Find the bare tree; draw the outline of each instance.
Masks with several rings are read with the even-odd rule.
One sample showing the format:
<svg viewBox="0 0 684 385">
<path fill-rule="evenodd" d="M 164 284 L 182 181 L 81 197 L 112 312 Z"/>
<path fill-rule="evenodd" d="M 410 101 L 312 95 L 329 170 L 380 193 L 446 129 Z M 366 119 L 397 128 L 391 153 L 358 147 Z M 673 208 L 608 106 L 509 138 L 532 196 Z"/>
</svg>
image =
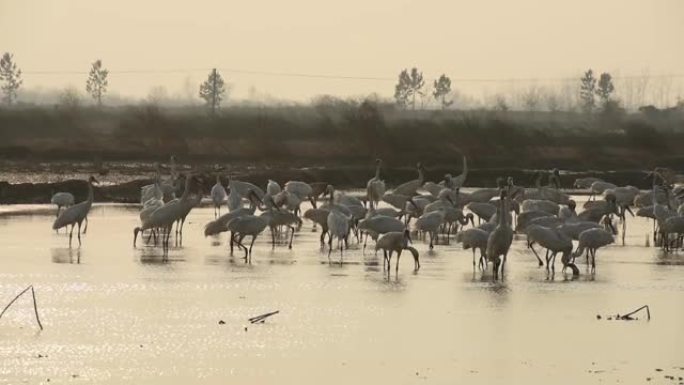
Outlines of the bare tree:
<svg viewBox="0 0 684 385">
<path fill-rule="evenodd" d="M 98 58 L 92 65 L 86 84 L 86 90 L 91 96 L 91 97 L 97 101 L 98 106 L 102 106 L 102 98 L 107 91 L 108 83 L 108 70 L 102 67 L 102 61 Z"/>
<path fill-rule="evenodd" d="M 499 94 L 495 96 L 495 103 L 494 110 L 497 111 L 505 112 L 509 111 L 510 108 L 507 103 L 505 96 Z"/>
<path fill-rule="evenodd" d="M 398 82 L 395 88 L 395 99 L 398 104 L 403 107 L 407 106 L 410 98 L 412 107 L 415 111 L 416 101 L 416 95 L 423 95 L 422 89 L 425 83 L 423 77 L 423 75 L 416 67 L 412 68 L 410 73 L 405 69 L 400 73 Z"/>
<path fill-rule="evenodd" d="M 81 98 L 77 89 L 73 87 L 67 87 L 60 93 L 58 105 L 61 108 L 69 110 L 75 110 L 79 107 L 81 102 Z"/>
<path fill-rule="evenodd" d="M 596 80 L 593 74 L 593 70 L 589 69 L 580 80 L 581 81 L 580 90 L 580 98 L 582 102 L 582 107 L 585 112 L 590 113 L 592 112 L 595 106 L 595 99 L 594 97 L 596 84 Z"/>
<path fill-rule="evenodd" d="M 540 103 L 540 95 L 539 88 L 535 85 L 531 85 L 527 90 L 523 91 L 522 95 L 523 105 L 527 111 L 537 111 Z"/>
<path fill-rule="evenodd" d="M 17 93 L 23 82 L 21 78 L 21 71 L 17 66 L 13 59 L 13 55 L 6 51 L 0 59 L 0 78 L 4 83 L 1 88 L 4 94 L 3 100 L 10 106 L 17 98 Z"/>
<path fill-rule="evenodd" d="M 641 76 L 637 78 L 636 90 L 635 95 L 636 93 L 635 99 L 637 107 L 643 106 L 646 102 L 646 96 L 648 88 L 650 81 L 650 74 L 648 70 L 643 70 Z"/>
<path fill-rule="evenodd" d="M 446 99 L 451 91 L 451 82 L 450 78 L 443 74 L 439 78 L 439 79 L 434 81 L 434 90 L 432 94 L 434 98 L 440 102 L 442 109 L 446 109 L 448 107 L 453 104 L 453 99 Z"/>
<path fill-rule="evenodd" d="M 552 88 L 546 88 L 543 94 L 543 99 L 545 103 L 548 110 L 552 112 L 556 112 L 560 110 L 561 106 L 561 101 L 559 96 Z"/>
<path fill-rule="evenodd" d="M 169 99 L 169 95 L 167 90 L 165 86 L 159 85 L 157 86 L 153 86 L 150 90 L 147 97 L 147 103 L 158 106 L 168 101 Z"/>
<path fill-rule="evenodd" d="M 611 96 L 615 89 L 613 84 L 611 75 L 608 73 L 601 73 L 598 83 L 598 87 L 595 91 L 600 98 L 603 106 L 605 107 L 610 99 Z"/>
<path fill-rule="evenodd" d="M 224 81 L 218 71 L 214 68 L 205 82 L 200 85 L 199 96 L 204 99 L 208 107 L 210 107 L 213 115 L 220 104 L 223 98 L 225 91 L 225 86 Z"/>
</svg>

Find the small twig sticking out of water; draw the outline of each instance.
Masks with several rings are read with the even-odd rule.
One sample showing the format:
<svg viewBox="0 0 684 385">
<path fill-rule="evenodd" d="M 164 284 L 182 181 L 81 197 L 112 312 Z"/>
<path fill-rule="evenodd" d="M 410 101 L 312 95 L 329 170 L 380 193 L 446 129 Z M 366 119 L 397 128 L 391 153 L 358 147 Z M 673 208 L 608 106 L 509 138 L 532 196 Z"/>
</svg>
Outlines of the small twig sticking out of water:
<svg viewBox="0 0 684 385">
<path fill-rule="evenodd" d="M 647 304 L 627 314 L 620 316 L 619 318 L 623 320 L 633 320 L 632 315 L 644 309 L 646 309 L 647 315 L 647 320 L 651 321 L 650 320 L 650 310 Z"/>
<path fill-rule="evenodd" d="M 267 313 L 257 316 L 249 318 L 250 323 L 255 324 L 255 323 L 262 322 L 267 318 L 274 315 L 279 313 L 279 310 L 276 311 Z"/>
<path fill-rule="evenodd" d="M 20 296 L 24 294 L 30 289 L 32 294 L 34 309 L 35 314 L 37 323 L 41 330 L 43 330 L 43 327 L 40 320 L 37 308 L 37 304 L 34 290 L 33 285 L 30 285 L 11 300 L 0 313 L 0 320 L 4 314 L 9 308 Z"/>
</svg>

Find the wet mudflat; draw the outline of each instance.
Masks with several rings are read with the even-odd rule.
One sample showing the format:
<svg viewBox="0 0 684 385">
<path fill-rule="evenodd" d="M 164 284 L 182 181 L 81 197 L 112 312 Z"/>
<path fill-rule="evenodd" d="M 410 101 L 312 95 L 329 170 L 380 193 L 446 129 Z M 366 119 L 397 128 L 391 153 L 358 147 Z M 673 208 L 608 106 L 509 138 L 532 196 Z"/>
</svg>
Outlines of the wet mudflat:
<svg viewBox="0 0 684 385">
<path fill-rule="evenodd" d="M 36 210 L 34 215 L 0 215 L 0 301 L 3 306 L 30 283 L 35 286 L 44 331 L 37 330 L 30 297 L 23 297 L 0 319 L 0 383 L 143 383 L 151 384 L 224 383 L 227 378 L 236 383 L 399 383 L 507 383 L 645 383 L 680 383 L 684 373 L 684 253 L 665 256 L 655 249 L 643 247 L 651 224 L 647 220 L 628 218 L 627 246 L 615 245 L 598 251 L 596 276 L 587 275 L 582 259 L 578 280 L 560 273 L 560 261 L 555 278 L 551 281 L 519 236 L 509 254 L 506 278 L 501 282 L 493 282 L 490 274 L 472 273 L 472 254 L 455 244 L 438 246 L 430 253 L 426 243 L 416 241 L 423 267 L 416 274 L 409 254 L 402 258 L 398 276 L 385 277 L 381 258 L 353 243 L 340 264 L 339 253 L 333 253 L 331 265 L 308 221 L 295 236 L 293 251 L 280 244 L 272 251 L 268 232 L 256 241 L 252 265 L 246 265 L 237 252 L 230 257 L 225 234 L 219 238 L 203 238 L 203 225 L 213 218 L 213 208 L 194 209 L 186 222 L 183 245 L 171 248 L 168 262 L 163 262 L 161 248 L 132 246 L 133 228 L 139 223 L 137 207 L 95 204 L 82 248 L 69 249 L 67 236 L 49 230 L 54 217 L 41 206 L 3 206 L 2 211 Z M 653 317 L 648 323 L 640 313 L 638 321 L 606 321 L 605 316 L 630 311 L 648 303 Z M 281 311 L 261 324 L 250 324 L 247 318 L 275 310 Z"/>
</svg>

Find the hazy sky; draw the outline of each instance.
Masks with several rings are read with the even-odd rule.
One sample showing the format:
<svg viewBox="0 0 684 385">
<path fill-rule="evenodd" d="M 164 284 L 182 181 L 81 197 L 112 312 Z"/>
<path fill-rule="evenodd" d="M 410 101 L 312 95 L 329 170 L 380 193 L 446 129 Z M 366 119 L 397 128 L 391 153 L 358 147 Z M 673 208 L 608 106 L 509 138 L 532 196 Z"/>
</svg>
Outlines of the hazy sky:
<svg viewBox="0 0 684 385">
<path fill-rule="evenodd" d="M 394 78 L 403 67 L 418 66 L 428 78 L 445 73 L 456 79 L 485 79 L 577 77 L 585 67 L 622 74 L 641 74 L 646 68 L 651 74 L 668 73 L 684 74 L 684 0 L 419 0 L 355 0 L 335 1 L 313 0 L 190 1 L 186 2 L 137 0 L 96 1 L 90 0 L 0 0 L 0 51 L 11 51 L 24 72 L 25 87 L 62 87 L 70 85 L 83 89 L 90 62 L 100 57 L 111 71 L 110 91 L 143 98 L 153 86 L 164 85 L 171 94 L 197 94 L 198 83 L 206 77 L 206 68 L 219 67 L 239 98 L 248 96 L 250 90 L 288 99 L 307 100 L 317 94 L 359 95 L 374 92 L 391 96 L 395 81 L 305 78 L 236 73 L 227 69 L 272 72 Z M 501 83 L 468 83 L 454 79 L 455 88 L 498 88 Z M 182 70 L 178 72 L 116 73 L 129 70 Z M 39 74 L 34 71 L 84 72 Z"/>
</svg>

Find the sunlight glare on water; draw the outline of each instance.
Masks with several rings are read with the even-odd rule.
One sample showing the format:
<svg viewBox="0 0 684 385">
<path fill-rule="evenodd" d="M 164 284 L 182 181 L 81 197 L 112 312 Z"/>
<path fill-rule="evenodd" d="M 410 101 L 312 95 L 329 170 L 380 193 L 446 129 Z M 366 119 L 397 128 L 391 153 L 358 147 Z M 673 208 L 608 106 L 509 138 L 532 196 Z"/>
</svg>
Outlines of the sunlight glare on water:
<svg viewBox="0 0 684 385">
<path fill-rule="evenodd" d="M 472 270 L 472 254 L 453 242 L 428 251 L 427 243 L 415 240 L 421 255 L 421 269 L 415 274 L 410 254 L 402 257 L 398 277 L 386 278 L 380 258 L 353 242 L 340 263 L 339 253 L 333 253 L 330 265 L 308 220 L 295 236 L 293 251 L 282 244 L 271 250 L 269 233 L 264 233 L 255 243 L 252 265 L 245 264 L 237 250 L 231 258 L 226 242 L 227 236 L 204 238 L 203 225 L 213 219 L 213 208 L 194 209 L 186 222 L 182 246 L 170 248 L 169 262 L 162 261 L 161 248 L 132 245 L 133 228 L 138 225 L 138 208 L 105 204 L 93 206 L 82 248 L 68 249 L 68 236 L 50 230 L 54 218 L 47 206 L 5 206 L 0 221 L 1 264 L 0 301 L 4 305 L 27 285 L 34 284 L 44 331 L 39 331 L 35 323 L 30 296 L 23 297 L 0 319 L 0 383 L 65 383 L 69 382 L 186 384 L 199 379 L 203 383 L 224 383 L 227 378 L 243 383 L 415 383 L 422 380 L 431 383 L 643 383 L 650 377 L 662 381 L 665 375 L 684 376 L 684 266 L 684 257 L 678 254 L 664 256 L 658 249 L 643 247 L 652 223 L 640 218 L 628 218 L 627 246 L 615 245 L 598 251 L 596 277 L 588 276 L 581 258 L 579 266 L 582 274 L 576 281 L 560 273 L 560 261 L 553 281 L 525 247 L 524 237 L 518 235 L 508 259 L 507 275 L 501 283 Z M 607 321 L 605 316 L 628 312 L 645 304 L 650 306 L 653 320 Z M 274 310 L 281 311 L 261 324 L 250 325 L 247 318 Z M 17 209 L 37 209 L 33 215 L 6 215 Z"/>
</svg>

